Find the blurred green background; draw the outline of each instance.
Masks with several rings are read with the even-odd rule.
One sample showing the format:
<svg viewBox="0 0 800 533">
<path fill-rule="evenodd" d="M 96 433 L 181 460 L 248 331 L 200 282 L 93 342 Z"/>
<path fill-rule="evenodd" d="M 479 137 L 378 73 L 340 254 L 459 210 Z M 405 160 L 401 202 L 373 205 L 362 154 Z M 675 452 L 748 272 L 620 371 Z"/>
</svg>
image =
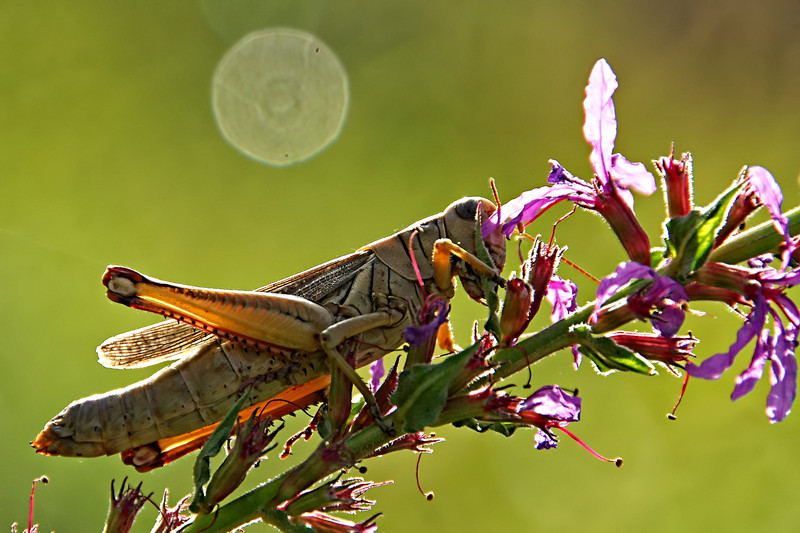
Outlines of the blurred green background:
<svg viewBox="0 0 800 533">
<path fill-rule="evenodd" d="M 581 134 L 583 89 L 594 61 L 605 56 L 619 77 L 617 149 L 633 161 L 649 161 L 667 153 L 671 144 L 694 153 L 697 202 L 707 203 L 747 164 L 762 164 L 780 180 L 789 206 L 797 203 L 800 137 L 800 5 L 796 2 L 458 2 L 237 2 L 3 2 L 0 6 L 0 322 L 3 339 L 0 397 L 0 529 L 26 520 L 31 479 L 47 473 L 52 483 L 37 490 L 35 518 L 42 531 L 90 531 L 102 528 L 110 480 L 126 476 L 157 494 L 168 486 L 174 498 L 190 491 L 191 458 L 142 476 L 113 457 L 83 460 L 39 457 L 27 445 L 45 423 L 73 399 L 132 383 L 149 371 L 112 371 L 98 366 L 93 348 L 110 335 L 154 322 L 153 318 L 108 302 L 99 280 L 106 264 L 123 264 L 161 278 L 197 285 L 245 289 L 260 286 L 340 255 L 438 211 L 458 196 L 490 194 L 486 181 L 493 175 L 505 200 L 544 182 L 553 157 L 577 175 L 589 178 L 588 147 Z M 692 382 L 676 423 L 665 420 L 679 392 L 680 381 L 666 374 L 653 378 L 629 375 L 597 376 L 588 364 L 575 373 L 566 354 L 533 367 L 534 383 L 579 387 L 584 398 L 583 421 L 571 428 L 601 453 L 626 459 L 622 469 L 597 461 L 567 438 L 556 451 L 535 451 L 530 431 L 507 438 L 444 427 L 438 432 L 448 440 L 422 459 L 420 483 L 437 496 L 429 503 L 416 491 L 413 454 L 399 454 L 367 463 L 369 479 L 396 481 L 367 495 L 379 499 L 380 530 L 619 531 L 785 531 L 798 527 L 798 413 L 773 427 L 763 414 L 768 382 L 735 404 L 730 402 L 734 371 L 717 382 Z M 350 79 L 350 112 L 339 139 L 322 155 L 283 170 L 260 165 L 233 150 L 218 133 L 210 109 L 210 80 L 217 63 L 230 46 L 249 31 L 272 26 L 294 27 L 314 33 L 338 54 Z M 570 245 L 570 258 L 600 277 L 625 257 L 597 217 L 579 216 L 559 226 L 559 242 Z M 740 322 L 721 307 L 708 307 L 708 315 L 689 324 L 703 342 L 696 351 L 704 357 L 728 347 Z M 461 297 L 453 304 L 457 339 L 464 343 L 481 308 Z M 663 210 L 659 193 L 636 204 L 655 243 Z M 272 456 L 248 481 L 250 486 L 287 468 Z M 156 512 L 147 508 L 134 529 L 148 532 Z M 549 221 L 528 231 L 550 233 Z M 295 452 L 302 456 L 312 446 L 298 444 Z M 748 364 L 746 352 L 734 370 Z"/>
</svg>

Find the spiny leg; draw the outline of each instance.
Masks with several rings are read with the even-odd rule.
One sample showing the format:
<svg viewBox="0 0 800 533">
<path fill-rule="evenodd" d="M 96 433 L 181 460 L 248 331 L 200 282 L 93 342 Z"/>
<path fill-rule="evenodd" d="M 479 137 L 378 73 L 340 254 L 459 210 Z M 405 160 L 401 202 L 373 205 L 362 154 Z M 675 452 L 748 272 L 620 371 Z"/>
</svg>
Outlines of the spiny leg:
<svg viewBox="0 0 800 533">
<path fill-rule="evenodd" d="M 383 421 L 374 396 L 365 383 L 353 368 L 338 351 L 337 347 L 347 339 L 376 328 L 397 324 L 403 317 L 403 312 L 395 309 L 388 309 L 346 319 L 327 328 L 320 334 L 320 342 L 325 353 L 336 366 L 358 390 L 362 395 L 369 408 L 372 417 L 384 433 L 393 434 L 393 429 L 388 427 Z"/>
<path fill-rule="evenodd" d="M 385 432 L 391 431 L 383 423 L 373 395 L 351 365 L 339 353 L 336 348 L 345 340 L 377 327 L 389 326 L 402 320 L 404 313 L 393 308 L 349 318 L 333 324 L 335 318 L 326 308 L 308 300 L 290 295 L 244 291 L 229 291 L 185 286 L 150 278 L 128 268 L 110 266 L 103 278 L 110 299 L 131 307 L 156 313 L 185 322 L 214 334 L 256 346 L 275 346 L 308 352 L 312 352 L 321 348 L 331 360 L 357 388 L 370 406 L 370 413 Z"/>
</svg>

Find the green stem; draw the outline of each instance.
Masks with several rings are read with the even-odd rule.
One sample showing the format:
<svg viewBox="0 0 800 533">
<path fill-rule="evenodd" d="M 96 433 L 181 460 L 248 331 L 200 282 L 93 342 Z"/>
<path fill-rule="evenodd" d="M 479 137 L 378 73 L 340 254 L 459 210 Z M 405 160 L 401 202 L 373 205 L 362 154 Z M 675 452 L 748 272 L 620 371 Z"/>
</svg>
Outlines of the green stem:
<svg viewBox="0 0 800 533">
<path fill-rule="evenodd" d="M 343 465 L 323 461 L 321 455 L 324 445 L 301 464 L 269 482 L 261 485 L 233 501 L 219 508 L 218 512 L 200 516 L 182 532 L 188 533 L 228 531 L 252 520 L 264 517 L 279 528 L 280 517 L 272 514 L 268 510 L 308 488 L 321 479 L 340 469 Z M 551 325 L 511 347 L 499 350 L 493 357 L 493 361 L 500 364 L 490 378 L 494 381 L 499 381 L 548 356 L 574 344 L 576 340 L 570 331 L 573 326 L 587 323 L 594 309 L 593 301 L 565 319 Z M 777 249 L 784 238 L 774 230 L 772 222 L 768 221 L 732 238 L 711 253 L 709 260 L 734 264 Z M 394 438 L 387 435 L 373 424 L 348 438 L 341 447 L 348 452 L 348 462 L 355 463 Z M 471 404 L 454 401 L 445 408 L 431 427 L 436 427 L 467 418 L 480 416 L 483 411 L 479 402 Z M 795 235 L 800 233 L 800 206 L 786 213 L 790 223 L 790 234 Z M 620 299 L 636 288 L 635 285 L 617 293 L 612 300 Z M 485 383 L 485 379 L 472 384 L 469 388 L 473 390 Z M 385 420 L 390 424 L 392 415 Z M 391 423 L 389 427 L 402 427 Z"/>
<path fill-rule="evenodd" d="M 783 236 L 776 231 L 771 220 L 769 220 L 729 239 L 722 245 L 710 253 L 709 260 L 711 261 L 735 264 L 760 255 L 777 250 L 779 246 L 784 240 Z M 797 207 L 783 214 L 789 218 L 789 233 L 794 236 L 800 233 L 800 207 Z"/>
<path fill-rule="evenodd" d="M 575 325 L 587 323 L 595 307 L 594 301 L 577 311 L 568 317 L 545 328 L 511 347 L 500 350 L 493 356 L 492 361 L 500 364 L 491 377 L 494 382 L 505 378 L 542 359 L 547 356 L 570 346 L 576 342 L 569 330 Z"/>
<path fill-rule="evenodd" d="M 278 492 L 281 480 L 289 474 L 291 470 L 267 483 L 260 485 L 242 496 L 221 507 L 215 512 L 205 515 L 198 515 L 193 522 L 181 531 L 181 533 L 222 533 L 230 531 L 244 524 L 261 517 L 262 513 L 261 509 L 262 505 Z"/>
</svg>

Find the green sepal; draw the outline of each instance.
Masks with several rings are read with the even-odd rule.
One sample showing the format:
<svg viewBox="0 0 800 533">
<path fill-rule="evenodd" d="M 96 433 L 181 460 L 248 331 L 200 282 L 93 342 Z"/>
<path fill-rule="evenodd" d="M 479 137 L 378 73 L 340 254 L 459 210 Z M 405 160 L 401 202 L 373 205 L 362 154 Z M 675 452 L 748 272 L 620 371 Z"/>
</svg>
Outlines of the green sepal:
<svg viewBox="0 0 800 533">
<path fill-rule="evenodd" d="M 232 431 L 236 422 L 238 415 L 247 399 L 250 391 L 246 391 L 237 401 L 232 408 L 226 415 L 211 435 L 208 441 L 202 447 L 194 464 L 193 470 L 194 486 L 194 491 L 192 501 L 190 505 L 190 510 L 198 509 L 203 503 L 205 499 L 204 487 L 209 480 L 211 475 L 210 468 L 210 459 L 218 454 L 222 447 L 226 442 Z"/>
<path fill-rule="evenodd" d="M 506 437 L 509 437 L 513 435 L 518 427 L 515 423 L 487 422 L 480 421 L 474 418 L 470 418 L 453 423 L 453 426 L 458 427 L 465 427 L 473 430 L 479 433 L 484 433 L 488 431 L 496 432 Z"/>
<path fill-rule="evenodd" d="M 408 433 L 421 431 L 436 419 L 444 407 L 449 395 L 450 384 L 462 369 L 478 345 L 477 344 L 459 353 L 445 358 L 443 362 L 435 365 L 431 364 L 416 364 L 400 373 L 397 390 L 391 396 L 391 402 L 398 407 L 397 417 L 402 420 L 402 433 Z"/>
<path fill-rule="evenodd" d="M 684 279 L 689 274 L 704 264 L 712 250 L 718 231 L 724 226 L 729 208 L 736 194 L 743 185 L 740 183 L 734 183 L 710 204 L 701 210 L 694 209 L 687 215 L 670 219 L 666 224 L 667 236 L 665 240 L 667 248 L 667 255 L 673 258 L 670 268 L 671 276 L 676 279 Z"/>
<path fill-rule="evenodd" d="M 575 326 L 570 332 L 578 337 L 579 351 L 584 355 L 589 358 L 601 374 L 608 374 L 615 371 L 628 371 L 648 375 L 654 375 L 658 373 L 652 363 L 638 353 L 618 344 L 606 337 L 592 335 L 589 326 Z"/>
<path fill-rule="evenodd" d="M 332 433 L 332 428 L 328 411 L 328 403 L 321 403 L 318 409 L 319 419 L 317 426 L 317 432 L 323 441 L 327 442 Z"/>
</svg>

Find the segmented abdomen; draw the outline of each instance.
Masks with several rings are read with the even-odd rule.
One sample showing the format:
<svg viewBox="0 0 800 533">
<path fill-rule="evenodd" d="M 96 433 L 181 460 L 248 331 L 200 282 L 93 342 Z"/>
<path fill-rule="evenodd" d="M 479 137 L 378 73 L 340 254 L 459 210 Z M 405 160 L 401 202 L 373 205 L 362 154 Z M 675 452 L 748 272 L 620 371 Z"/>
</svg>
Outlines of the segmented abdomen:
<svg viewBox="0 0 800 533">
<path fill-rule="evenodd" d="M 127 387 L 77 400 L 68 406 L 48 424 L 32 444 L 40 453 L 70 456 L 88 456 L 109 455 L 166 438 L 177 436 L 218 421 L 230 410 L 244 388 L 253 385 L 247 401 L 252 405 L 275 396 L 292 386 L 328 372 L 323 353 L 308 354 L 246 349 L 236 343 L 211 341 L 188 356 L 163 369 L 149 378 Z"/>
</svg>

